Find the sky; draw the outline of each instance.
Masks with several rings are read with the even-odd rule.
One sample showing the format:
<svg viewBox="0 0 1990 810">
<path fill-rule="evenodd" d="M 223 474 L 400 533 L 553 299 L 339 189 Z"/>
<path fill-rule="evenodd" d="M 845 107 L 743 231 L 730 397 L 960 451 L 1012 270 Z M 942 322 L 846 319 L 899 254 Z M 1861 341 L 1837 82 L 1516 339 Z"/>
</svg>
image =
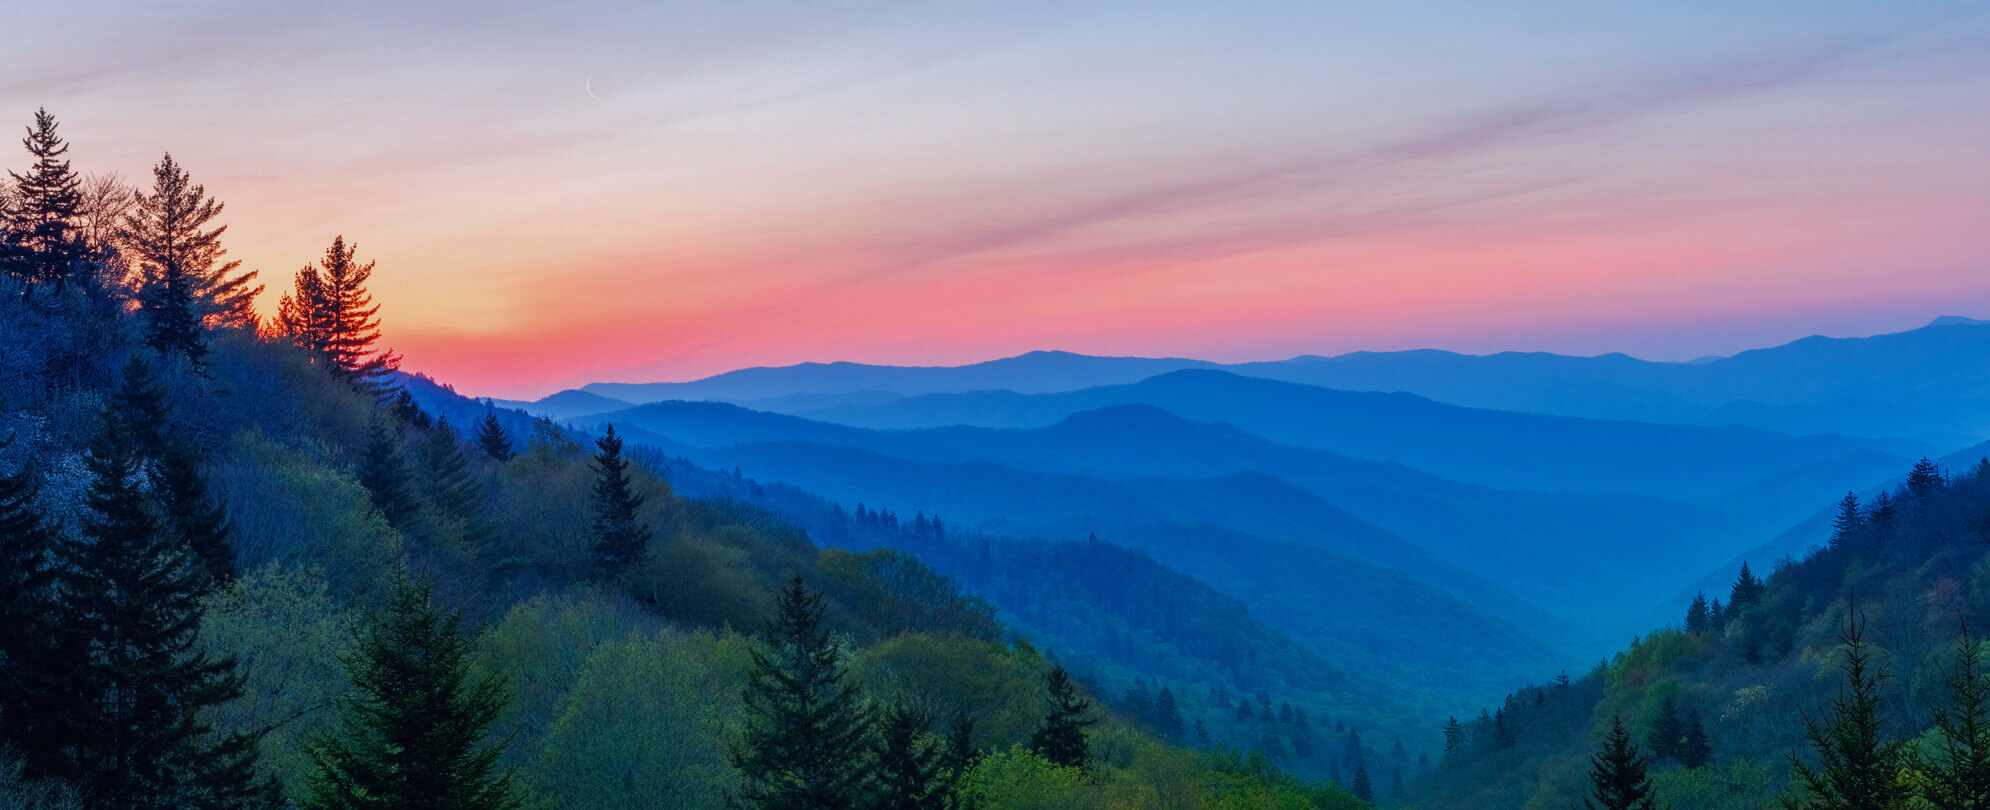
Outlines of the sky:
<svg viewBox="0 0 1990 810">
<path fill-rule="evenodd" d="M 478 395 L 532 397 L 591 381 L 681 381 L 746 366 L 834 360 L 930 365 L 972 362 L 1041 349 L 1234 361 L 1387 349 L 1531 350 L 1680 360 L 1776 344 L 1810 334 L 1859 335 L 1913 328 L 1940 314 L 1990 315 L 1990 5 L 1961 2 L 1229 2 L 672 2 L 69 2 L 10 5 L 0 112 L 25 127 L 37 106 L 57 115 L 77 170 L 143 180 L 166 151 L 227 206 L 225 246 L 268 285 L 263 310 L 340 234 L 377 264 L 371 287 L 403 364 Z"/>
</svg>

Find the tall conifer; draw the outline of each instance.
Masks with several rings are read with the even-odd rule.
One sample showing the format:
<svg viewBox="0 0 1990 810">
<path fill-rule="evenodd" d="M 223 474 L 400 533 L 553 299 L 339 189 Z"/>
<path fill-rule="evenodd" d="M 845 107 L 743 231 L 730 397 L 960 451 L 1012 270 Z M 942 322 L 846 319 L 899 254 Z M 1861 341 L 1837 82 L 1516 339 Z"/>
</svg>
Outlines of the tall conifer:
<svg viewBox="0 0 1990 810">
<path fill-rule="evenodd" d="M 60 289 L 69 281 L 77 263 L 84 258 L 84 247 L 77 230 L 80 203 L 80 180 L 67 161 L 60 159 L 70 148 L 57 133 L 60 124 L 44 108 L 38 111 L 22 142 L 35 161 L 26 175 L 9 172 L 15 184 L 15 200 L 7 222 L 17 254 L 11 257 L 9 271 L 24 281 L 24 292 L 44 284 Z"/>
<path fill-rule="evenodd" d="M 510 460 L 514 453 L 510 440 L 494 413 L 487 413 L 481 422 L 477 440 L 479 447 L 488 458 L 501 463 Z"/>
<path fill-rule="evenodd" d="M 60 542 L 57 611 L 67 649 L 81 656 L 81 667 L 63 685 L 65 717 L 45 744 L 65 753 L 65 778 L 82 787 L 103 807 L 253 806 L 271 800 L 273 787 L 255 782 L 255 735 L 214 733 L 203 718 L 208 710 L 242 695 L 242 682 L 231 659 L 213 660 L 196 648 L 205 577 L 185 547 L 171 538 L 146 490 L 135 438 L 116 413 L 106 410 L 102 426 L 84 459 L 92 478 L 80 537 Z"/>
<path fill-rule="evenodd" d="M 1590 776 L 1592 787 L 1590 794 L 1584 797 L 1584 806 L 1589 810 L 1654 810 L 1655 802 L 1647 773 L 1650 759 L 1640 753 L 1620 718 L 1615 718 L 1601 750 L 1591 758 Z"/>
<path fill-rule="evenodd" d="M 633 491 L 627 472 L 628 462 L 621 454 L 623 444 L 611 424 L 596 442 L 599 452 L 593 460 L 597 477 L 593 494 L 596 563 L 606 574 L 614 576 L 646 558 L 652 533 L 650 527 L 640 521 L 637 512 L 645 498 Z"/>
<path fill-rule="evenodd" d="M 1901 776 L 1909 764 L 1909 754 L 1902 742 L 1885 740 L 1880 712 L 1880 686 L 1887 673 L 1873 661 L 1874 653 L 1863 637 L 1865 620 L 1854 610 L 1839 638 L 1844 654 L 1845 689 L 1831 704 L 1827 720 L 1804 715 L 1803 722 L 1809 742 L 1820 762 L 1816 769 L 1792 755 L 1792 766 L 1801 792 L 1786 799 L 1786 807 L 1819 810 L 1894 810 L 1907 808 L 1915 790 Z"/>
<path fill-rule="evenodd" d="M 148 328 L 148 342 L 159 352 L 180 352 L 197 361 L 205 354 L 205 327 L 254 327 L 253 300 L 264 288 L 253 284 L 256 272 L 239 272 L 240 261 L 223 261 L 226 251 L 219 242 L 227 226 L 208 227 L 225 206 L 207 195 L 203 186 L 192 184 L 188 175 L 167 153 L 155 167 L 153 192 L 140 195 L 121 227 L 120 238 L 137 263 L 141 277 L 140 300 Z"/>
<path fill-rule="evenodd" d="M 58 537 L 37 504 L 38 489 L 32 466 L 27 465 L 0 477 L 0 747 L 19 752 L 34 777 L 48 773 L 53 750 L 46 743 L 55 707 L 50 699 L 59 683 L 70 674 L 56 652 L 53 607 L 55 573 L 49 562 Z"/>
<path fill-rule="evenodd" d="M 1839 510 L 1834 520 L 1833 531 L 1829 542 L 1832 547 L 1841 547 L 1853 537 L 1865 525 L 1866 517 L 1855 494 L 1848 491 L 1839 503 Z"/>
<path fill-rule="evenodd" d="M 948 775 L 945 768 L 946 744 L 929 733 L 930 717 L 899 703 L 886 707 L 878 721 L 876 754 L 877 784 L 876 810 L 948 810 L 950 794 Z"/>
<path fill-rule="evenodd" d="M 1936 810 L 1985 810 L 1990 807 L 1990 681 L 1986 681 L 1983 652 L 1964 626 L 1952 662 L 1943 672 L 1948 704 L 1935 707 L 1933 717 L 1938 736 L 1934 756 L 1925 763 L 1926 779 L 1925 798 Z"/>
<path fill-rule="evenodd" d="M 375 504 L 396 527 L 405 528 L 420 506 L 401 446 L 400 433 L 385 417 L 375 416 L 371 421 L 359 461 L 358 478 L 371 494 Z"/>
<path fill-rule="evenodd" d="M 399 357 L 390 350 L 375 350 L 380 334 L 379 306 L 373 302 L 366 287 L 376 263 L 360 264 L 356 258 L 356 245 L 348 246 L 339 235 L 316 266 L 308 265 L 296 275 L 295 289 L 280 302 L 278 326 L 326 368 L 334 376 L 360 390 L 382 397 L 390 390 L 385 378 L 398 368 Z"/>
<path fill-rule="evenodd" d="M 384 610 L 371 616 L 354 655 L 343 661 L 357 693 L 339 705 L 340 732 L 317 738 L 306 748 L 316 768 L 309 777 L 310 798 L 304 805 L 315 810 L 395 810 L 421 808 L 461 810 L 504 810 L 522 805 L 512 794 L 515 775 L 496 766 L 505 744 L 487 739 L 509 698 L 503 680 L 493 676 L 473 682 L 470 676 L 471 643 L 461 634 L 461 612 L 444 613 L 433 604 L 431 590 L 425 582 L 404 580 L 392 591 Z"/>
<path fill-rule="evenodd" d="M 1032 737 L 1030 747 L 1050 762 L 1067 767 L 1084 768 L 1089 765 L 1089 746 L 1085 729 L 1097 721 L 1089 716 L 1091 706 L 1089 701 L 1079 696 L 1066 670 L 1061 666 L 1055 666 L 1046 677 L 1048 709 L 1041 724 Z"/>
<path fill-rule="evenodd" d="M 730 757 L 741 778 L 736 804 L 758 810 L 843 810 L 864 805 L 874 793 L 874 780 L 867 753 L 871 721 L 857 701 L 857 689 L 847 676 L 845 654 L 821 624 L 824 611 L 822 596 L 809 592 L 797 575 L 779 596 L 776 615 L 765 628 L 763 642 L 751 650 L 752 662 L 744 698 L 747 716 L 741 740 Z"/>
</svg>

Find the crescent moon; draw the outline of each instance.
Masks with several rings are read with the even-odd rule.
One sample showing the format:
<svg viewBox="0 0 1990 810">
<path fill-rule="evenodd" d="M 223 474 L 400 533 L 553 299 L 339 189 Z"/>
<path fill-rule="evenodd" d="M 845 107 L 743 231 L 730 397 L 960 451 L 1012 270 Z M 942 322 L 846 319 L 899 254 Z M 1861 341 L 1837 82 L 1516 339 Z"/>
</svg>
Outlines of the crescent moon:
<svg viewBox="0 0 1990 810">
<path fill-rule="evenodd" d="M 584 82 L 584 91 L 590 99 L 600 100 L 599 96 L 596 95 L 591 86 L 592 77 L 590 74 Z"/>
</svg>

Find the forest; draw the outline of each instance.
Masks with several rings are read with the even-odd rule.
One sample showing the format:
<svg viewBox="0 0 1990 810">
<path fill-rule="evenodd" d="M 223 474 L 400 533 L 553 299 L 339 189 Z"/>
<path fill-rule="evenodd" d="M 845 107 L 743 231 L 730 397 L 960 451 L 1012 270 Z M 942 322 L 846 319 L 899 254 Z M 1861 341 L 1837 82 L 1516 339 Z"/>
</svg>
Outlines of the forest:
<svg viewBox="0 0 1990 810">
<path fill-rule="evenodd" d="M 1975 624 L 1990 610 L 1990 461 L 1954 472 L 1925 459 L 1877 493 L 1846 493 L 1818 546 L 1679 606 L 1678 617 L 1579 673 L 1546 673 L 1473 716 L 1425 683 L 1531 672 L 1549 654 L 1496 621 L 1454 636 L 1453 661 L 1390 661 L 1384 630 L 1444 641 L 1429 625 L 1477 613 L 1401 598 L 1436 591 L 1363 573 L 1333 584 L 1360 622 L 1304 613 L 1327 598 L 1311 571 L 1369 571 L 1351 557 L 1202 524 L 1170 530 L 1107 516 L 1082 541 L 964 527 L 918 503 L 842 500 L 702 463 L 663 435 L 612 420 L 563 426 L 400 369 L 361 241 L 338 234 L 288 281 L 272 318 L 252 309 L 264 281 L 226 256 L 224 206 L 168 154 L 144 186 L 75 170 L 56 118 L 42 111 L 25 130 L 26 162 L 0 188 L 0 807 L 105 808 L 1257 808 L 1968 808 L 1990 803 L 1990 681 Z M 772 442 L 754 452 L 805 455 L 820 449 Z M 879 463 L 841 451 L 805 463 Z"/>
<path fill-rule="evenodd" d="M 1352 790 L 1291 777 L 1261 752 L 1176 745 L 1159 709 L 1116 710 L 1027 639 L 1004 631 L 986 602 L 902 551 L 824 548 L 782 517 L 733 500 L 685 498 L 609 431 L 594 437 L 460 398 L 456 415 L 423 409 L 401 385 L 397 356 L 380 345 L 384 315 L 366 290 L 375 266 L 343 235 L 295 275 L 275 318 L 258 318 L 248 305 L 263 286 L 225 255 L 221 204 L 167 155 L 147 188 L 73 170 L 55 118 L 40 112 L 27 130 L 28 167 L 7 183 L 0 355 L 0 633 L 0 807 L 763 807 L 767 808 L 1362 807 Z"/>
</svg>

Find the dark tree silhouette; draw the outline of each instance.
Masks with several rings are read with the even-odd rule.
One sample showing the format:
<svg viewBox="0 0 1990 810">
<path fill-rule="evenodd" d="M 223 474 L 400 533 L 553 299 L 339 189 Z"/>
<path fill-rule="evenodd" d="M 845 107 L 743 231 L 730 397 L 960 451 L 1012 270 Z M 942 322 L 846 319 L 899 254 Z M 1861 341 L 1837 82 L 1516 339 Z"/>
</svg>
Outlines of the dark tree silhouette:
<svg viewBox="0 0 1990 810">
<path fill-rule="evenodd" d="M 385 379 L 398 367 L 400 357 L 389 350 L 374 350 L 380 335 L 379 308 L 365 288 L 376 263 L 357 263 L 356 245 L 348 246 L 339 235 L 329 247 L 318 266 L 307 265 L 296 274 L 294 292 L 283 297 L 279 307 L 278 326 L 295 343 L 306 350 L 334 376 L 360 390 L 382 397 L 392 389 Z"/>
<path fill-rule="evenodd" d="M 406 528 L 419 506 L 419 502 L 401 445 L 399 432 L 385 417 L 377 416 L 370 423 L 365 443 L 361 449 L 357 477 L 371 494 L 375 504 L 395 527 Z"/>
<path fill-rule="evenodd" d="M 477 441 L 479 447 L 486 456 L 495 461 L 502 462 L 510 460 L 514 454 L 511 442 L 494 413 L 487 413 L 481 421 Z"/>
<path fill-rule="evenodd" d="M 877 773 L 877 798 L 872 806 L 878 810 L 948 810 L 951 783 L 945 768 L 946 744 L 927 733 L 931 718 L 900 703 L 887 707 L 879 718 L 875 762 Z"/>
<path fill-rule="evenodd" d="M 1654 810 L 1655 803 L 1647 773 L 1650 759 L 1640 754 L 1620 718 L 1615 718 L 1601 750 L 1591 758 L 1590 779 L 1593 786 L 1590 794 L 1584 797 L 1584 806 L 1590 810 Z"/>
<path fill-rule="evenodd" d="M 809 592 L 797 575 L 779 597 L 776 616 L 766 626 L 763 643 L 755 648 L 744 698 L 748 718 L 740 741 L 730 757 L 742 780 L 735 803 L 760 810 L 837 810 L 862 806 L 874 793 L 874 778 L 867 759 L 871 721 L 858 703 L 856 687 L 848 680 L 843 652 L 821 625 L 824 609 L 822 596 Z"/>
<path fill-rule="evenodd" d="M 1945 483 L 1945 478 L 1937 466 L 1928 458 L 1924 456 L 1914 465 L 1905 481 L 1908 492 L 1916 503 L 1924 503 L 1930 494 Z"/>
<path fill-rule="evenodd" d="M 1679 716 L 1674 702 L 1669 698 L 1662 701 L 1658 714 L 1654 721 L 1647 747 L 1654 759 L 1680 760 L 1686 733 L 1686 726 Z"/>
<path fill-rule="evenodd" d="M 1957 640 L 1956 651 L 1950 664 L 1943 672 L 1948 702 L 1933 709 L 1933 719 L 1938 736 L 1934 755 L 1924 765 L 1927 780 L 1923 797 L 1938 810 L 1984 810 L 1990 807 L 1990 683 L 1986 682 L 1983 653 L 1964 625 Z"/>
<path fill-rule="evenodd" d="M 190 554 L 165 530 L 156 505 L 147 496 L 136 438 L 114 411 L 108 410 L 84 460 L 92 475 L 80 537 L 58 543 L 58 619 L 67 649 L 81 655 L 79 669 L 63 682 L 65 718 L 43 744 L 67 753 L 64 778 L 84 788 L 102 807 L 246 806 L 271 800 L 273 786 L 255 782 L 256 736 L 245 734 L 216 735 L 203 718 L 205 711 L 241 696 L 243 683 L 231 659 L 213 660 L 196 649 L 205 577 Z"/>
<path fill-rule="evenodd" d="M 81 204 L 80 181 L 67 160 L 60 159 L 70 148 L 57 134 L 59 123 L 44 109 L 39 109 L 22 142 L 35 161 L 26 175 L 9 172 L 14 182 L 16 199 L 7 219 L 15 255 L 9 257 L 8 270 L 24 282 L 24 293 L 44 284 L 61 290 L 71 278 L 77 263 L 84 258 L 84 247 L 76 228 Z"/>
<path fill-rule="evenodd" d="M 339 704 L 341 730 L 315 739 L 306 749 L 314 764 L 306 806 L 318 810 L 366 810 L 394 808 L 459 808 L 463 810 L 495 810 L 522 806 L 512 795 L 513 773 L 496 768 L 505 744 L 487 740 L 488 732 L 509 700 L 503 680 L 492 676 L 472 683 L 470 669 L 471 644 L 460 631 L 461 612 L 442 613 L 434 604 L 427 583 L 403 579 L 389 596 L 384 610 L 370 616 L 354 655 L 343 661 L 357 693 Z"/>
<path fill-rule="evenodd" d="M 1829 542 L 1832 547 L 1841 547 L 1865 526 L 1866 517 L 1855 494 L 1848 491 L 1838 504 L 1839 511 L 1834 520 L 1833 531 Z"/>
<path fill-rule="evenodd" d="M 51 697 L 65 678 L 72 674 L 57 650 L 53 608 L 55 573 L 49 561 L 57 542 L 57 534 L 37 504 L 38 488 L 33 468 L 25 465 L 0 479 L 0 721 L 0 746 L 21 754 L 30 776 L 38 778 L 52 771 L 52 759 L 58 752 L 45 743 L 58 710 Z"/>
<path fill-rule="evenodd" d="M 1697 709 L 1691 709 L 1684 728 L 1684 737 L 1680 747 L 1678 759 L 1683 766 L 1689 768 L 1697 768 L 1708 764 L 1712 755 L 1711 743 L 1707 735 L 1702 717 Z"/>
<path fill-rule="evenodd" d="M 1089 748 L 1085 729 L 1097 720 L 1088 716 L 1091 706 L 1089 701 L 1079 696 L 1066 670 L 1061 666 L 1055 666 L 1046 677 L 1048 710 L 1042 723 L 1032 736 L 1030 747 L 1050 762 L 1067 767 L 1086 768 L 1089 763 Z"/>
<path fill-rule="evenodd" d="M 1689 607 L 1684 622 L 1686 632 L 1697 635 L 1706 633 L 1712 627 L 1711 608 L 1702 591 L 1697 593 Z"/>
<path fill-rule="evenodd" d="M 1880 715 L 1880 686 L 1887 673 L 1875 665 L 1870 645 L 1863 639 L 1865 622 L 1855 608 L 1839 638 L 1846 655 L 1842 668 L 1846 678 L 1845 690 L 1832 702 L 1827 720 L 1804 715 L 1803 722 L 1809 742 L 1820 763 L 1815 769 L 1792 754 L 1792 766 L 1803 795 L 1786 799 L 1786 807 L 1822 810 L 1889 810 L 1907 807 L 1914 791 L 1911 784 L 1901 779 L 1902 770 L 1909 764 L 1909 755 L 1903 743 L 1883 739 L 1883 721 Z"/>
<path fill-rule="evenodd" d="M 207 227 L 225 206 L 206 195 L 204 187 L 194 184 L 168 153 L 155 168 L 153 193 L 139 196 L 122 225 L 119 237 L 138 265 L 141 279 L 140 302 L 146 318 L 148 343 L 161 352 L 179 352 L 198 361 L 205 353 L 204 327 L 252 328 L 257 322 L 251 305 L 263 287 L 253 284 L 256 272 L 238 272 L 240 261 L 222 261 L 226 253 L 219 241 L 227 226 Z"/>
<path fill-rule="evenodd" d="M 622 455 L 623 442 L 610 425 L 596 442 L 599 451 L 593 460 L 597 478 L 593 493 L 595 544 L 594 548 L 596 563 L 607 575 L 614 576 L 646 558 L 652 533 L 651 528 L 639 520 L 637 511 L 644 502 L 643 496 L 634 492 L 627 474 L 629 463 Z"/>
</svg>

